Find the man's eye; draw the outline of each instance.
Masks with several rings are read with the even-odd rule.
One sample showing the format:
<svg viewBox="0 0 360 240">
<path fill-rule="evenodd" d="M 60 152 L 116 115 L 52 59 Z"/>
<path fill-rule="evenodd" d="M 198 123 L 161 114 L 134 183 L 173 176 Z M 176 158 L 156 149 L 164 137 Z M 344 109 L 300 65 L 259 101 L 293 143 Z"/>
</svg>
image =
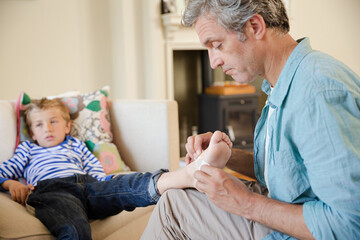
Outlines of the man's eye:
<svg viewBox="0 0 360 240">
<path fill-rule="evenodd" d="M 215 49 L 213 50 L 217 50 L 221 49 L 222 44 L 220 43 L 216 43 L 217 44 L 214 44 L 213 48 Z"/>
</svg>

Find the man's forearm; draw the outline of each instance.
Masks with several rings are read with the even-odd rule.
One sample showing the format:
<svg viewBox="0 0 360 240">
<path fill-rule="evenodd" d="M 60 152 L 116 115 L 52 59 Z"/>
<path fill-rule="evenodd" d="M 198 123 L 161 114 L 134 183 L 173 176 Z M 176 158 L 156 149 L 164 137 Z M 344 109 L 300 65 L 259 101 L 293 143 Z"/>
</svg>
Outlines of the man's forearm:
<svg viewBox="0 0 360 240">
<path fill-rule="evenodd" d="M 232 149 L 231 157 L 226 165 L 226 167 L 245 175 L 250 177 L 255 178 L 254 167 L 254 162 L 253 153 L 238 149 Z"/>
<path fill-rule="evenodd" d="M 292 204 L 286 203 L 272 199 L 266 197 L 258 194 L 254 194 L 251 200 L 251 207 L 247 209 L 250 211 L 246 215 L 247 218 L 289 235 L 299 239 L 314 239 L 314 238 L 307 227 L 304 220 L 303 213 L 303 205 Z"/>
<path fill-rule="evenodd" d="M 306 225 L 303 214 L 303 205 L 291 204 L 272 199 L 257 193 L 250 191 L 246 185 L 237 178 L 220 169 L 209 166 L 203 166 L 201 171 L 195 171 L 194 176 L 196 180 L 196 189 L 205 193 L 210 200 L 217 206 L 227 212 L 241 216 L 259 223 L 270 228 L 300 239 L 313 239 L 313 237 Z"/>
</svg>

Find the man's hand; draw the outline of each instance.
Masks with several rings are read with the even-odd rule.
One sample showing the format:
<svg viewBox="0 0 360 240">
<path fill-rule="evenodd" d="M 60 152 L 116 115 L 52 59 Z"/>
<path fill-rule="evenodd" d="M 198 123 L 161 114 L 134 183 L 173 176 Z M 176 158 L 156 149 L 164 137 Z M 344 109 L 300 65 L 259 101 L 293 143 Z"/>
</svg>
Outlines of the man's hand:
<svg viewBox="0 0 360 240">
<path fill-rule="evenodd" d="M 199 170 L 195 171 L 194 176 L 196 180 L 195 187 L 200 191 L 206 194 L 210 201 L 223 210 L 246 218 L 260 223 L 271 228 L 295 237 L 299 239 L 314 239 L 307 226 L 305 223 L 301 204 L 291 204 L 275 200 L 250 191 L 241 181 L 220 169 L 211 166 L 203 165 L 200 172 Z"/>
<path fill-rule="evenodd" d="M 210 201 L 211 201 L 217 206 L 225 211 L 246 217 L 248 214 L 248 207 L 250 207 L 249 200 L 253 193 L 238 179 L 222 170 L 217 168 L 206 166 L 202 166 L 201 171 L 196 171 L 194 174 L 196 181 L 195 185 L 198 190 L 206 194 Z"/>
<path fill-rule="evenodd" d="M 202 152 L 204 150 L 208 147 L 210 140 L 213 134 L 214 133 L 209 132 L 202 134 L 193 136 L 189 136 L 185 145 L 186 151 L 187 149 L 187 154 L 185 160 L 185 161 L 187 165 L 193 160 L 197 158 Z"/>
<path fill-rule="evenodd" d="M 3 182 L 1 186 L 4 190 L 8 190 L 13 200 L 23 205 L 25 204 L 26 197 L 27 197 L 30 192 L 31 191 L 35 189 L 36 188 L 32 185 L 31 184 L 25 185 L 17 181 L 13 180 L 8 180 L 4 182 Z"/>
</svg>

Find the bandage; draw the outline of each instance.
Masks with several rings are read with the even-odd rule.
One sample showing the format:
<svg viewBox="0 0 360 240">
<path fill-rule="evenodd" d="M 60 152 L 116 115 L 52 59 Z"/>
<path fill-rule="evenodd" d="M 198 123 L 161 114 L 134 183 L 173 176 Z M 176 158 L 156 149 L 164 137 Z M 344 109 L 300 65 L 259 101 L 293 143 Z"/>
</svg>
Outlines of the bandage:
<svg viewBox="0 0 360 240">
<path fill-rule="evenodd" d="M 201 153 L 200 155 L 196 160 L 202 161 L 201 162 L 198 168 L 199 171 L 201 168 L 201 166 L 205 165 L 212 166 L 204 160 L 202 160 L 202 156 L 203 156 Z"/>
</svg>

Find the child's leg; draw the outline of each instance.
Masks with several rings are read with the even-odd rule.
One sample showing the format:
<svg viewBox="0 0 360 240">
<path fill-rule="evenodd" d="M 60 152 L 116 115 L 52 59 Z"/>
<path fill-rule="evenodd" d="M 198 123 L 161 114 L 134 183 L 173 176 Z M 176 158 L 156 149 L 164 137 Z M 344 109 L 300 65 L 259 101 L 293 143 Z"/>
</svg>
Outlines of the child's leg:
<svg viewBox="0 0 360 240">
<path fill-rule="evenodd" d="M 48 189 L 41 186 L 33 193 L 28 196 L 27 204 L 35 208 L 35 215 L 48 229 L 57 239 L 91 239 L 91 231 L 86 211 L 81 200 L 70 193 L 67 192 L 67 190 L 71 191 L 72 189 L 77 188 L 76 184 L 56 183 L 56 187 L 60 191 L 48 191 Z M 54 178 L 48 181 L 56 180 Z M 51 186 L 47 185 L 46 187 Z"/>
<path fill-rule="evenodd" d="M 157 183 L 158 190 L 160 194 L 171 188 L 183 188 L 194 187 L 194 180 L 193 175 L 194 171 L 198 170 L 200 166 L 204 163 L 211 166 L 219 168 L 224 168 L 231 155 L 231 148 L 232 144 L 226 134 L 216 131 L 213 135 L 210 141 L 209 145 L 207 149 L 203 151 L 199 158 L 185 167 L 174 172 L 163 173 L 160 177 Z"/>
<path fill-rule="evenodd" d="M 128 174 L 121 174 L 111 179 L 106 181 L 89 183 L 84 185 L 87 199 L 88 214 L 89 218 L 100 219 L 114 215 L 124 210 L 131 211 L 138 207 L 144 207 L 150 205 L 156 204 L 160 196 L 156 188 L 156 183 L 160 175 L 167 171 L 161 169 L 153 173 L 146 172 L 144 173 L 139 172 Z"/>
<path fill-rule="evenodd" d="M 104 218 L 118 213 L 124 210 L 130 211 L 136 208 L 156 204 L 161 194 L 168 189 L 173 188 L 186 188 L 194 186 L 194 181 L 193 174 L 199 167 L 203 160 L 199 159 L 184 168 L 174 172 L 164 172 L 162 169 L 154 173 L 138 173 L 119 175 L 110 180 L 101 182 L 95 182 L 85 185 L 87 198 L 88 213 L 90 218 Z M 230 148 L 231 144 L 226 135 L 220 132 L 215 132 L 211 140 L 208 148 L 203 152 L 202 157 L 209 164 L 219 168 L 223 168 L 230 157 L 231 152 Z"/>
</svg>

